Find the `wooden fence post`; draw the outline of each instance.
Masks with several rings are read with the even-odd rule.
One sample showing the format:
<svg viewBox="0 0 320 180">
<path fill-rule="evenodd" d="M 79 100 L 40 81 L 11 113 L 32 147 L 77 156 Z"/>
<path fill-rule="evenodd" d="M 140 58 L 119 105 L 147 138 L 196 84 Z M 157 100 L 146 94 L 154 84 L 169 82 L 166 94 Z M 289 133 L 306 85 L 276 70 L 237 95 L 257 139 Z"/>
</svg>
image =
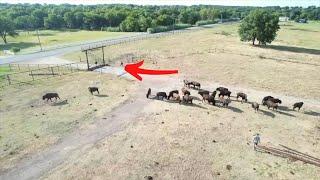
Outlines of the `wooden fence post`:
<svg viewBox="0 0 320 180">
<path fill-rule="evenodd" d="M 51 67 L 52 76 L 54 76 L 54 74 L 53 67 Z"/>
<path fill-rule="evenodd" d="M 31 75 L 34 82 L 34 80 L 33 71 L 31 69 Z"/>
<path fill-rule="evenodd" d="M 10 85 L 11 85 L 11 81 L 8 73 L 7 75 L 7 80 L 9 84 Z"/>
</svg>

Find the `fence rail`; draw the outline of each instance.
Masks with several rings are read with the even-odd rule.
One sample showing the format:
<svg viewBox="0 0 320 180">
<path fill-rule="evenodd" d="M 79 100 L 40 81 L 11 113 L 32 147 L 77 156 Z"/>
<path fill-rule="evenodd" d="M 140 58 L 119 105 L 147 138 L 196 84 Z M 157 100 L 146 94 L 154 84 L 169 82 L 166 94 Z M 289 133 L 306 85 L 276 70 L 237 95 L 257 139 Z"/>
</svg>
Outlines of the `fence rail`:
<svg viewBox="0 0 320 180">
<path fill-rule="evenodd" d="M 10 64 L 11 68 L 16 67 L 14 68 L 18 68 L 22 71 L 16 72 L 0 75 L 0 87 L 2 88 L 6 86 L 13 85 L 31 84 L 34 81 L 36 81 L 50 78 L 55 77 L 59 77 L 63 75 L 69 74 L 83 70 L 83 69 L 79 64 L 73 63 L 69 63 L 71 64 L 55 65 L 51 64 L 50 66 L 49 64 L 43 65 L 31 65 L 27 66 L 22 64 Z"/>
</svg>

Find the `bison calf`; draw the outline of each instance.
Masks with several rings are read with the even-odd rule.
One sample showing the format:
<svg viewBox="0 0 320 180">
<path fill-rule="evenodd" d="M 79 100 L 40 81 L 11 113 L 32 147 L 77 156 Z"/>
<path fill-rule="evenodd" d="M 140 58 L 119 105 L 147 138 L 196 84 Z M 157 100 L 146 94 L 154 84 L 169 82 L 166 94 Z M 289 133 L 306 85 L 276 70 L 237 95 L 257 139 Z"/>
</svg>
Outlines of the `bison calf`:
<svg viewBox="0 0 320 180">
<path fill-rule="evenodd" d="M 53 97 L 54 98 L 57 100 L 58 97 L 60 99 L 59 95 L 56 93 L 46 93 L 42 98 L 43 100 L 47 99 L 48 102 L 49 98 L 51 102 Z"/>
<path fill-rule="evenodd" d="M 88 87 L 89 92 L 92 94 L 95 92 L 97 92 L 99 95 L 99 92 L 98 87 Z"/>
<path fill-rule="evenodd" d="M 295 108 L 298 108 L 298 112 L 299 111 L 301 107 L 302 107 L 304 103 L 302 102 L 296 102 L 298 103 L 294 103 L 293 106 L 293 110 L 295 110 Z"/>
<path fill-rule="evenodd" d="M 255 102 L 252 103 L 252 109 L 253 107 L 256 113 L 259 109 L 259 104 Z"/>
</svg>

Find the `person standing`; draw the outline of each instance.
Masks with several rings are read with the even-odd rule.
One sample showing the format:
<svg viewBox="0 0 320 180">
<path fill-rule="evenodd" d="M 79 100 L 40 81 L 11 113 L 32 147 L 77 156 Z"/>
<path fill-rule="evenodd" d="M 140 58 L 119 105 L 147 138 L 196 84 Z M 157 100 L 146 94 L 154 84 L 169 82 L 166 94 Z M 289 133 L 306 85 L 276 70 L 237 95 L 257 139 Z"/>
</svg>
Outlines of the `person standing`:
<svg viewBox="0 0 320 180">
<path fill-rule="evenodd" d="M 261 140 L 260 139 L 260 135 L 261 134 L 257 133 L 254 138 L 253 140 L 254 146 L 254 150 L 256 151 L 257 146 L 260 142 Z"/>
</svg>

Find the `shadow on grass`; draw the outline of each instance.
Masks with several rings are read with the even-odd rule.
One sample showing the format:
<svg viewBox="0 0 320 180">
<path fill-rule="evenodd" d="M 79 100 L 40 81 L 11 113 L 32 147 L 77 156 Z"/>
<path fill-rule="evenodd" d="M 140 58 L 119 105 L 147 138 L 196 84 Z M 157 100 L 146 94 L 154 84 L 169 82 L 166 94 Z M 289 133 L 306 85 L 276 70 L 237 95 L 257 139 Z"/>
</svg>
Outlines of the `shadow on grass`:
<svg viewBox="0 0 320 180">
<path fill-rule="evenodd" d="M 285 106 L 278 106 L 278 109 L 282 111 L 293 111 L 293 109 L 291 109 Z"/>
<path fill-rule="evenodd" d="M 59 102 L 55 102 L 51 105 L 54 106 L 61 106 L 69 104 L 68 103 L 68 101 L 66 100 L 64 100 Z"/>
<path fill-rule="evenodd" d="M 260 109 L 258 110 L 263 113 L 263 114 L 272 118 L 276 117 L 275 116 L 275 114 L 271 112 Z"/>
<path fill-rule="evenodd" d="M 320 50 L 314 49 L 305 48 L 299 47 L 288 46 L 280 45 L 270 45 L 266 46 L 260 46 L 261 48 L 272 49 L 280 51 L 294 52 L 297 53 L 304 53 L 316 55 L 320 55 Z"/>
<path fill-rule="evenodd" d="M 229 109 L 233 111 L 234 112 L 238 113 L 242 113 L 244 112 L 240 109 L 235 107 L 229 106 L 226 108 Z"/>
<path fill-rule="evenodd" d="M 3 50 L 9 50 L 13 47 L 17 47 L 21 49 L 22 50 L 30 47 L 34 47 L 39 45 L 38 43 L 24 42 L 14 43 L 10 43 L 10 42 L 6 44 L 0 44 L 0 49 Z"/>
<path fill-rule="evenodd" d="M 320 113 L 319 112 L 311 111 L 306 111 L 303 113 L 308 115 L 320 117 Z"/>
<path fill-rule="evenodd" d="M 313 30 L 298 28 L 289 28 L 289 30 L 303 31 L 308 32 L 320 32 L 318 31 Z"/>
<path fill-rule="evenodd" d="M 278 113 L 284 115 L 292 117 L 296 117 L 296 116 L 285 112 L 279 111 L 277 111 Z"/>
<path fill-rule="evenodd" d="M 100 97 L 110 97 L 107 95 L 97 94 L 99 95 L 95 95 L 93 96 Z"/>
</svg>

